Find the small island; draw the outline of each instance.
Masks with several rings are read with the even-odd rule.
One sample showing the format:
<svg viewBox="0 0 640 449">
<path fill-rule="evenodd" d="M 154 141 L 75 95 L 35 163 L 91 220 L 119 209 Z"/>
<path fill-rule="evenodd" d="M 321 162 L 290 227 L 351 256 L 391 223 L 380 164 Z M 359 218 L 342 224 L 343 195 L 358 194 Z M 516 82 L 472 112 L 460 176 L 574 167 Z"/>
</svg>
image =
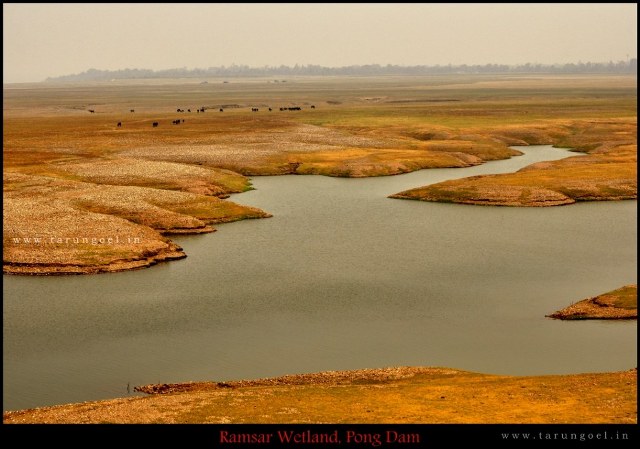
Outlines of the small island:
<svg viewBox="0 0 640 449">
<path fill-rule="evenodd" d="M 547 316 L 551 318 L 567 320 L 608 319 L 637 319 L 637 284 L 625 286 L 615 290 L 593 297 L 582 300 L 552 314 Z"/>
</svg>

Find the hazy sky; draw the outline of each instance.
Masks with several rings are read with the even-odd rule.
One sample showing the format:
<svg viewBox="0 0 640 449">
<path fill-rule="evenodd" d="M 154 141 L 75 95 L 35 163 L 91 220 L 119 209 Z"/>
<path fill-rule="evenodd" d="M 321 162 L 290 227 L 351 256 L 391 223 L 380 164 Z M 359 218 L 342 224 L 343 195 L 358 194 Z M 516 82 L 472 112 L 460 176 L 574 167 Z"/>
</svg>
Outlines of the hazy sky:
<svg viewBox="0 0 640 449">
<path fill-rule="evenodd" d="M 184 67 L 191 69 L 237 64 L 253 66 L 304 65 L 342 66 L 361 64 L 434 65 L 499 63 L 504 64 L 537 63 L 602 62 L 626 60 L 637 56 L 637 3 L 565 4 L 543 3 L 482 4 L 438 3 L 271 3 L 183 3 L 79 3 L 3 3 L 3 82 L 42 82 L 45 78 L 83 72 L 90 68 L 113 70 L 129 68 L 164 69 Z"/>
</svg>

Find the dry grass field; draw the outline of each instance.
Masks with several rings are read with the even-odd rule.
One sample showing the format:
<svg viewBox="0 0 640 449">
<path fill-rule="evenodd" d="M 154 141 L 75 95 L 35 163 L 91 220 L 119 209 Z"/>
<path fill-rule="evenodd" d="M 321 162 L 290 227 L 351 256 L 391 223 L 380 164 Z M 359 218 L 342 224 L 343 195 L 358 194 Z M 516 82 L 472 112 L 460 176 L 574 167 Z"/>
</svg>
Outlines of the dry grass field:
<svg viewBox="0 0 640 449">
<path fill-rule="evenodd" d="M 230 202 L 227 195 L 252 188 L 248 176 L 284 174 L 317 174 L 348 177 L 383 176 L 436 167 L 463 167 L 518 155 L 509 145 L 546 144 L 572 148 L 588 155 L 527 167 L 514 174 L 475 177 L 421 187 L 393 196 L 399 198 L 495 205 L 544 206 L 568 204 L 578 201 L 636 199 L 637 195 L 637 78 L 627 76 L 463 75 L 457 76 L 358 78 L 294 78 L 276 82 L 272 79 L 144 80 L 74 84 L 5 85 L 3 91 L 3 272 L 14 274 L 82 274 L 133 269 L 187 256 L 170 238 L 171 234 L 212 232 L 216 223 L 252 218 L 267 218 L 270 213 Z M 636 423 L 636 372 L 527 377 L 508 377 L 432 368 L 401 368 L 353 373 L 326 373 L 277 381 L 235 382 L 162 387 L 168 394 L 6 413 L 3 422 L 233 423 L 286 422 L 553 423 Z"/>
</svg>

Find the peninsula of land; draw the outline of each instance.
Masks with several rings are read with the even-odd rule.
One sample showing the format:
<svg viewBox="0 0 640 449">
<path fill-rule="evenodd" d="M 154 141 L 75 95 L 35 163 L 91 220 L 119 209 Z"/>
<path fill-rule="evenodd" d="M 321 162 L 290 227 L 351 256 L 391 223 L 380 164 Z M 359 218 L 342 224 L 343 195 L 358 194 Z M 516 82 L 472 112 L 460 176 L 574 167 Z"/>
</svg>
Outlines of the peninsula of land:
<svg viewBox="0 0 640 449">
<path fill-rule="evenodd" d="M 631 319 L 637 319 L 637 284 L 624 286 L 620 288 L 597 296 L 584 299 L 550 315 L 547 317 L 563 320 L 579 320 L 602 319 L 608 320 Z"/>
</svg>

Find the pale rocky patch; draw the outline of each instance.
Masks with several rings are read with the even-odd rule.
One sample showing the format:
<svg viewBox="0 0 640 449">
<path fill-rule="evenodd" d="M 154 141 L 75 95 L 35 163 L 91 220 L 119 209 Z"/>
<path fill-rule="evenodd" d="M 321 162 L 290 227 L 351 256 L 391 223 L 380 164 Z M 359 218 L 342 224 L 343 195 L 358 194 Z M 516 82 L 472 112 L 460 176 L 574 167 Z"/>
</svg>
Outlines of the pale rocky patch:
<svg viewBox="0 0 640 449">
<path fill-rule="evenodd" d="M 186 257 L 180 247 L 154 230 L 114 216 L 93 213 L 75 209 L 61 201 L 43 199 L 9 198 L 5 196 L 3 208 L 3 272 L 14 274 L 64 274 L 105 272 L 146 267 L 162 261 Z"/>
<path fill-rule="evenodd" d="M 75 163 L 66 163 L 50 164 L 53 169 L 73 174 L 82 181 L 103 184 L 130 186 L 153 187 L 217 196 L 240 192 L 248 188 L 248 181 L 246 177 L 228 170 L 160 161 L 156 161 L 125 158 L 91 160 Z"/>
<path fill-rule="evenodd" d="M 3 272 L 34 274 L 87 273 L 137 268 L 150 265 L 159 261 L 185 257 L 181 249 L 161 234 L 213 232 L 212 224 L 247 218 L 262 218 L 270 215 L 258 209 L 244 206 L 213 197 L 190 193 L 149 188 L 102 185 L 14 173 L 5 173 L 4 185 L 3 258 Z M 40 243 L 34 243 L 33 238 L 42 239 Z"/>
</svg>

